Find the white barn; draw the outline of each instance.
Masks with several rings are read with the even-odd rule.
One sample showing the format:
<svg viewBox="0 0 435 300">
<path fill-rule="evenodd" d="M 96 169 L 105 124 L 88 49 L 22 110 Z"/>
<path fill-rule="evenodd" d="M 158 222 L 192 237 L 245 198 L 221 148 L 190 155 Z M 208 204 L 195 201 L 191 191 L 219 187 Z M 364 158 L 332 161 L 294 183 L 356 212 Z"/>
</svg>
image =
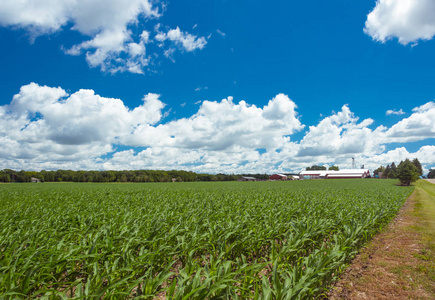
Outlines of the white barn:
<svg viewBox="0 0 435 300">
<path fill-rule="evenodd" d="M 361 178 L 365 178 L 370 177 L 370 171 L 367 169 L 344 169 L 339 171 L 331 170 L 327 170 L 329 171 L 324 170 L 310 171 L 304 171 L 300 173 L 300 176 L 305 179 L 342 179 Z"/>
</svg>

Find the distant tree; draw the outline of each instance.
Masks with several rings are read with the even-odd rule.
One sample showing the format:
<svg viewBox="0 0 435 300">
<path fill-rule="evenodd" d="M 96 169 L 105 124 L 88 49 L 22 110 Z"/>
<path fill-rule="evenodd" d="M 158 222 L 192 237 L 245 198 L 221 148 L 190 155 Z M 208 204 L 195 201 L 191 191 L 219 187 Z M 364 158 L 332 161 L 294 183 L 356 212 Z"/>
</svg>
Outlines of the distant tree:
<svg viewBox="0 0 435 300">
<path fill-rule="evenodd" d="M 332 170 L 339 171 L 339 167 L 335 165 L 331 166 L 327 169 L 329 170 Z"/>
<path fill-rule="evenodd" d="M 7 183 L 11 181 L 10 175 L 4 171 L 0 171 L 0 181 L 3 182 L 7 182 Z"/>
<path fill-rule="evenodd" d="M 428 174 L 427 177 L 433 179 L 435 178 L 435 169 L 431 169 Z"/>
<path fill-rule="evenodd" d="M 308 167 L 306 169 L 307 171 L 322 170 L 326 170 L 326 167 L 324 166 L 312 165 L 314 166 Z"/>
<path fill-rule="evenodd" d="M 382 175 L 382 178 L 389 178 L 388 176 L 391 170 L 390 164 L 389 166 L 388 164 L 384 171 Z"/>
<path fill-rule="evenodd" d="M 27 174 L 24 170 L 21 170 L 21 171 L 17 173 L 17 181 L 20 182 L 31 182 L 31 176 Z"/>
<path fill-rule="evenodd" d="M 394 171 L 395 174 L 397 174 L 397 168 L 394 162 L 393 161 L 390 167 L 392 171 Z"/>
<path fill-rule="evenodd" d="M 120 180 L 120 182 L 127 182 L 127 178 L 126 174 L 122 174 Z"/>
<path fill-rule="evenodd" d="M 391 179 L 396 179 L 397 177 L 396 173 L 392 168 L 388 174 L 388 178 Z"/>
<path fill-rule="evenodd" d="M 400 163 L 397 169 L 397 177 L 401 182 L 402 185 L 404 185 L 408 186 L 419 178 L 419 171 L 417 167 L 408 159 L 406 159 L 406 160 Z"/>
<path fill-rule="evenodd" d="M 171 182 L 173 177 L 182 182 L 193 181 L 234 181 L 238 179 L 238 175 L 216 174 L 198 174 L 194 172 L 179 170 L 181 171 L 174 170 L 170 171 L 156 170 L 112 171 L 114 170 L 102 171 L 77 171 L 67 170 L 47 171 L 43 170 L 39 172 L 33 171 L 17 171 L 9 169 L 0 170 L 0 182 L 30 182 L 32 177 L 38 178 L 42 181 L 49 182 L 66 182 L 70 181 L 75 182 Z M 252 177 L 262 178 L 268 178 L 267 174 L 257 174 Z"/>
<path fill-rule="evenodd" d="M 374 175 L 377 176 L 379 176 L 379 173 L 383 173 L 385 171 L 385 167 L 383 166 L 378 167 L 374 172 Z"/>
<path fill-rule="evenodd" d="M 423 171 L 422 166 L 418 159 L 416 157 L 412 162 L 417 168 L 419 172 L 420 177 L 421 176 L 423 175 Z"/>
</svg>

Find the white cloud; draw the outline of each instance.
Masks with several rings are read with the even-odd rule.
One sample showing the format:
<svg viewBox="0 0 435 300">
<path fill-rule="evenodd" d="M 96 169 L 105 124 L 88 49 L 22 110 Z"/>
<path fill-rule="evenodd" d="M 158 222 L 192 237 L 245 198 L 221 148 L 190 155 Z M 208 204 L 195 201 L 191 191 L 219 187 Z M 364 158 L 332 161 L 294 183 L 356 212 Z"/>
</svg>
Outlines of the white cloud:
<svg viewBox="0 0 435 300">
<path fill-rule="evenodd" d="M 152 55 L 146 55 L 146 45 L 150 43 L 150 31 L 144 30 L 138 35 L 132 33 L 131 27 L 148 24 L 142 21 L 157 19 L 161 16 L 159 9 L 165 6 L 158 1 L 142 0 L 109 0 L 105 1 L 95 0 L 80 1 L 72 0 L 61 1 L 53 0 L 40 1 L 26 0 L 15 1 L 7 0 L 0 2 L 0 25 L 24 28 L 30 33 L 33 41 L 38 35 L 55 33 L 64 30 L 73 30 L 91 38 L 78 44 L 70 46 L 62 46 L 66 54 L 73 55 L 79 55 L 84 54 L 90 67 L 99 67 L 103 71 L 115 73 L 120 72 L 144 73 L 144 69 L 150 65 Z M 168 32 L 166 37 L 175 43 L 180 45 L 188 52 L 198 49 L 203 49 L 206 43 L 205 38 L 196 36 L 181 31 L 178 27 Z"/>
<path fill-rule="evenodd" d="M 410 152 L 404 147 L 400 147 L 381 154 L 369 157 L 358 157 L 359 161 L 365 161 L 365 167 L 369 168 L 373 170 L 377 168 L 382 165 L 385 166 L 393 162 L 397 165 L 406 158 L 411 159 L 418 158 L 424 169 L 424 173 L 428 172 L 430 168 L 435 166 L 435 158 L 433 154 L 435 151 L 435 146 L 431 145 L 427 146 L 422 146 L 418 151 L 414 152 Z"/>
<path fill-rule="evenodd" d="M 232 98 L 224 99 L 220 102 L 204 101 L 196 114 L 189 118 L 184 118 L 154 127 L 145 125 L 137 127 L 126 143 L 131 145 L 147 147 L 155 145 L 162 147 L 174 147 L 190 149 L 203 149 L 215 151 L 224 150 L 262 148 L 272 149 L 280 147 L 287 142 L 288 138 L 284 137 L 302 129 L 303 127 L 298 118 L 295 110 L 296 106 L 286 95 L 280 94 L 274 98 L 263 108 L 248 105 L 245 101 L 241 101 L 237 104 L 233 103 Z M 154 138 L 145 138 L 150 136 Z"/>
<path fill-rule="evenodd" d="M 145 47 L 143 43 L 133 43 L 133 42 L 128 44 L 128 52 L 131 57 L 135 57 L 142 56 L 145 54 Z"/>
<path fill-rule="evenodd" d="M 429 102 L 421 106 L 413 109 L 414 113 L 409 117 L 402 120 L 394 125 L 389 129 L 385 133 L 385 141 L 402 143 L 418 141 L 426 139 L 435 137 L 435 106 L 434 102 Z"/>
<path fill-rule="evenodd" d="M 198 86 L 198 87 L 193 90 L 195 91 L 208 90 L 208 87 L 207 86 L 205 87 Z"/>
<path fill-rule="evenodd" d="M 111 151 L 115 143 L 125 135 L 129 134 L 136 127 L 141 124 L 154 124 L 160 121 L 164 104 L 158 99 L 159 95 L 149 94 L 144 97 L 143 104 L 130 111 L 120 99 L 106 98 L 94 94 L 93 90 L 81 90 L 69 96 L 62 88 L 52 88 L 32 83 L 21 88 L 19 94 L 15 95 L 10 105 L 1 107 L 0 133 L 6 146 L 0 153 L 0 158 L 9 159 L 29 158 L 39 161 L 63 160 L 65 161 L 82 159 L 88 157 L 98 157 Z"/>
<path fill-rule="evenodd" d="M 427 111 L 435 108 L 435 103 L 432 101 L 429 102 L 419 107 L 413 108 L 412 112 L 413 111 L 416 112 L 423 113 Z"/>
<path fill-rule="evenodd" d="M 7 25 L 26 27 L 31 31 L 33 35 L 38 35 L 57 31 L 68 22 L 69 18 L 68 14 L 73 1 L 60 1 L 54 0 L 40 1 L 36 5 L 32 5 L 34 1 L 22 1 L 6 0 L 0 2 L 0 24 Z"/>
<path fill-rule="evenodd" d="M 141 42 L 144 42 L 142 43 L 147 44 L 149 42 L 150 32 L 149 32 L 145 30 L 144 30 L 140 36 Z"/>
<path fill-rule="evenodd" d="M 226 35 L 226 33 L 222 32 L 222 31 L 218 29 L 216 30 L 218 34 L 219 34 L 223 37 L 227 36 Z"/>
<path fill-rule="evenodd" d="M 181 31 L 178 25 L 175 29 L 171 29 L 166 33 L 159 31 L 158 32 L 155 38 L 158 42 L 163 42 L 167 40 L 172 42 L 183 50 L 188 51 L 186 52 L 191 52 L 197 49 L 203 49 L 207 43 L 207 39 L 203 37 L 199 37 L 186 32 Z M 159 30 L 159 28 L 156 29 Z"/>
<path fill-rule="evenodd" d="M 32 83 L 21 88 L 9 105 L 0 106 L 0 142 L 3 146 L 0 150 L 0 168 L 35 169 L 187 169 L 199 172 L 223 173 L 264 173 L 298 171 L 313 164 L 339 165 L 342 169 L 350 166 L 350 157 L 355 157 L 358 164 L 373 169 L 393 161 L 397 163 L 406 158 L 418 157 L 426 169 L 435 166 L 434 146 L 428 145 L 413 153 L 408 152 L 404 146 L 385 152 L 386 147 L 391 143 L 430 139 L 435 136 L 435 106 L 432 101 L 413 109 L 414 113 L 389 128 L 381 126 L 371 130 L 374 121 L 370 118 L 360 121 L 347 105 L 323 119 L 317 124 L 309 127 L 301 141 L 291 140 L 291 136 L 304 128 L 298 116 L 296 104 L 286 95 L 278 94 L 262 107 L 249 104 L 245 101 L 235 102 L 229 97 L 220 101 L 200 101 L 198 111 L 189 117 L 164 121 L 171 108 L 166 108 L 158 94 L 148 93 L 136 107 L 128 108 L 121 99 L 108 98 L 97 95 L 91 90 L 80 90 L 69 95 L 62 87 L 53 88 Z"/>
<path fill-rule="evenodd" d="M 387 117 L 389 115 L 402 115 L 406 113 L 401 109 L 399 110 L 387 110 L 386 113 Z"/>
<path fill-rule="evenodd" d="M 385 42 L 393 38 L 398 38 L 399 43 L 404 45 L 421 40 L 431 40 L 435 34 L 435 1 L 431 0 L 378 0 L 374 9 L 368 15 L 365 25 L 364 32 L 372 37 L 375 41 Z"/>
<path fill-rule="evenodd" d="M 373 131 L 367 127 L 373 123 L 373 119 L 366 119 L 358 123 L 359 118 L 352 113 L 347 105 L 344 105 L 341 111 L 323 119 L 317 126 L 310 126 L 309 131 L 304 137 L 300 143 L 301 147 L 298 156 L 341 155 L 353 155 L 361 153 L 373 154 L 380 150 L 378 142 L 374 137 L 380 129 Z"/>
</svg>

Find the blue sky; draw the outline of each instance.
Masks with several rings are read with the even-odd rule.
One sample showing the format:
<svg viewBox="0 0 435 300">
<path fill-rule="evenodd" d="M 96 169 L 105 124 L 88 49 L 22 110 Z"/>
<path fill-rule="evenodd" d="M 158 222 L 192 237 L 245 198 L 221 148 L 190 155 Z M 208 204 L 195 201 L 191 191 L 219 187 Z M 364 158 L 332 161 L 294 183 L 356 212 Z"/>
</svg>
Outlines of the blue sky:
<svg viewBox="0 0 435 300">
<path fill-rule="evenodd" d="M 313 164 L 337 164 L 344 169 L 354 156 L 358 163 L 373 169 L 380 165 L 416 157 L 422 162 L 426 170 L 435 166 L 435 80 L 435 40 L 435 4 L 430 0 L 415 1 L 403 0 L 311 2 L 291 1 L 177 1 L 119 0 L 97 1 L 27 1 L 0 2 L 0 83 L 0 140 L 0 168 L 35 169 L 184 169 L 210 173 L 285 172 L 297 171 Z"/>
</svg>

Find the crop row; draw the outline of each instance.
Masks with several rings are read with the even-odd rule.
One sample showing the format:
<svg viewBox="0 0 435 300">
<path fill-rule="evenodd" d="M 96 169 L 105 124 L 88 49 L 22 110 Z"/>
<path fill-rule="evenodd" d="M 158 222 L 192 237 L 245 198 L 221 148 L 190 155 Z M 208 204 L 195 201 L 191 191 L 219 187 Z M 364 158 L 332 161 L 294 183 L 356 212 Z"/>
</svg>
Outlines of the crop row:
<svg viewBox="0 0 435 300">
<path fill-rule="evenodd" d="M 229 183 L 118 184 L 18 184 L 0 185 L 0 294 L 7 299 L 34 297 L 92 299 L 127 299 L 131 298 L 154 299 L 300 299 L 318 296 L 325 292 L 362 245 L 395 215 L 413 188 L 396 187 L 391 180 L 344 180 L 340 181 Z"/>
</svg>

